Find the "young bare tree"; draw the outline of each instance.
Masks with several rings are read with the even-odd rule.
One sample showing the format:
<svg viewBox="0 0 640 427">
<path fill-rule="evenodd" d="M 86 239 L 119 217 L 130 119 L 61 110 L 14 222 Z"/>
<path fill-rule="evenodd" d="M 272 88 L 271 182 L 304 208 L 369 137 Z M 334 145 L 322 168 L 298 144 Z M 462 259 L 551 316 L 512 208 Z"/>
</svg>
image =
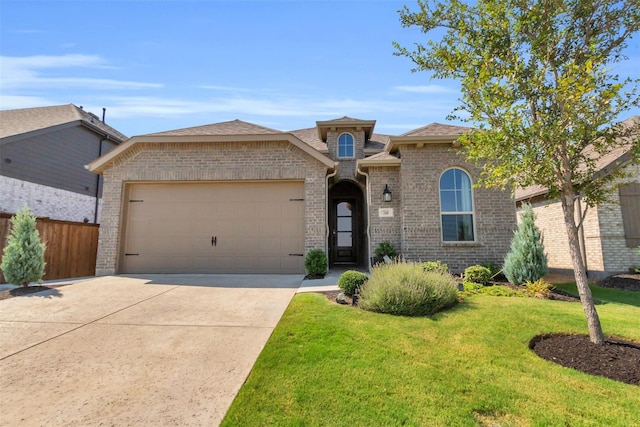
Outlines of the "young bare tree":
<svg viewBox="0 0 640 427">
<path fill-rule="evenodd" d="M 478 0 L 474 5 L 455 0 L 438 2 L 418 0 L 419 11 L 413 12 L 406 6 L 400 12 L 401 24 L 406 27 L 417 27 L 436 38 L 415 45 L 411 50 L 396 43 L 397 54 L 410 58 L 416 65 L 414 71 L 430 71 L 435 78 L 453 78 L 461 83 L 462 93 L 461 104 L 451 115 L 472 123 L 476 129 L 460 139 L 467 157 L 482 164 L 483 171 L 481 183 L 488 187 L 540 185 L 548 189 L 550 197 L 558 197 L 561 203 L 577 285 L 587 321 L 591 343 L 603 344 L 604 335 L 588 284 L 577 233 L 585 212 L 579 212 L 578 197 L 591 207 L 607 199 L 609 184 L 620 175 L 596 173 L 598 160 L 623 146 L 634 148 L 634 157 L 638 158 L 638 122 L 623 126 L 617 123 L 622 112 L 640 104 L 635 85 L 638 81 L 616 75 L 610 70 L 614 64 L 626 59 L 623 54 L 629 40 L 640 28 L 640 8 L 637 0 Z"/>
</svg>

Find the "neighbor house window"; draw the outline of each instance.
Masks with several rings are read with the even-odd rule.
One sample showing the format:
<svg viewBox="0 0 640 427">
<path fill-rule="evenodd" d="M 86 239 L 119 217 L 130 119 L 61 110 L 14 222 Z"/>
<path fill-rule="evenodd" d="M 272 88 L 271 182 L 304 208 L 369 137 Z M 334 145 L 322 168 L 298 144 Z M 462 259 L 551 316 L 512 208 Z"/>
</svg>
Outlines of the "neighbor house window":
<svg viewBox="0 0 640 427">
<path fill-rule="evenodd" d="M 441 177 L 439 185 L 440 189 L 440 203 L 443 241 L 474 241 L 473 199 L 472 194 L 471 180 L 468 174 L 462 170 L 455 167 L 444 172 Z"/>
<path fill-rule="evenodd" d="M 630 183 L 619 187 L 620 204 L 625 235 L 626 246 L 630 248 L 635 248 L 640 246 L 640 183 Z"/>
<path fill-rule="evenodd" d="M 344 133 L 339 136 L 338 141 L 338 158 L 354 158 L 354 139 L 352 135 L 347 133 Z"/>
</svg>

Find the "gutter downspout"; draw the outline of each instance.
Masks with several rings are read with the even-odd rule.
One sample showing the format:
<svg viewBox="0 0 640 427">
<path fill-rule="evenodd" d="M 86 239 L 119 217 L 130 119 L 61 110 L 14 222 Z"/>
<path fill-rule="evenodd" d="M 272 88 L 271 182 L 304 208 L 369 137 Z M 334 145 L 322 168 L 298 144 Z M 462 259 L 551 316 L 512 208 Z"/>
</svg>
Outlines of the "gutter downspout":
<svg viewBox="0 0 640 427">
<path fill-rule="evenodd" d="M 330 227 L 329 220 L 330 216 L 329 213 L 331 208 L 329 205 L 329 179 L 336 176 L 338 172 L 338 164 L 334 162 L 334 171 L 326 176 L 325 194 L 326 208 L 325 212 L 326 214 L 326 220 L 325 243 L 325 252 L 327 255 L 327 259 L 329 262 L 329 252 L 328 248 L 329 244 L 329 239 Z M 330 262 L 327 263 L 330 265 Z"/>
<path fill-rule="evenodd" d="M 101 179 L 101 174 L 97 174 L 96 187 L 95 197 L 94 218 L 94 224 L 98 224 L 98 220 L 99 198 L 99 194 Z M 101 139 L 99 143 L 99 153 L 98 157 L 102 157 L 103 147 L 103 143 L 104 141 L 108 141 L 108 137 Z"/>
<path fill-rule="evenodd" d="M 362 175 L 366 178 L 366 188 L 367 196 L 366 194 L 367 206 L 367 225 L 366 229 L 367 247 L 368 252 L 367 255 L 367 262 L 368 270 L 371 271 L 371 242 L 370 235 L 371 199 L 370 181 L 368 173 L 363 172 L 359 167 L 356 168 L 356 172 Z"/>
</svg>

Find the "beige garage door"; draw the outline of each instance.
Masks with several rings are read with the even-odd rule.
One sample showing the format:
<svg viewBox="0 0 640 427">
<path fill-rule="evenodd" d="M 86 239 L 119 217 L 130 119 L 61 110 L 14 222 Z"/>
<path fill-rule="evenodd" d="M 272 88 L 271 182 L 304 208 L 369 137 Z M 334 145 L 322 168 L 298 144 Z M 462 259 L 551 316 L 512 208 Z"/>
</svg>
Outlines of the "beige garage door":
<svg viewBox="0 0 640 427">
<path fill-rule="evenodd" d="M 121 272 L 126 273 L 304 273 L 304 182 L 255 182 L 235 183 L 136 184 L 129 186 L 126 199 L 124 246 L 121 255 Z"/>
</svg>

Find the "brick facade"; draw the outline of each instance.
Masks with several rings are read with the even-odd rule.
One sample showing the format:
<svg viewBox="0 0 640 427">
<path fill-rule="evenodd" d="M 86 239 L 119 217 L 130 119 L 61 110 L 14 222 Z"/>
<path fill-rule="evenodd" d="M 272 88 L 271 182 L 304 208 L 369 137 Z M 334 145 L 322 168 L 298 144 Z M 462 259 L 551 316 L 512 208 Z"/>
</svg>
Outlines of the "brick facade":
<svg viewBox="0 0 640 427">
<path fill-rule="evenodd" d="M 20 210 L 26 204 L 34 215 L 38 217 L 46 217 L 57 220 L 81 222 L 87 221 L 94 224 L 96 205 L 96 198 L 90 196 L 5 176 L 0 176 L 0 211 L 13 214 Z M 100 200 L 98 210 L 98 224 L 100 221 Z"/>
<path fill-rule="evenodd" d="M 439 192 L 439 180 L 443 172 L 452 167 L 458 167 L 466 171 L 474 182 L 480 171 L 464 161 L 450 144 L 432 144 L 419 148 L 414 145 L 402 146 L 400 153 L 402 161 L 399 175 L 401 191 L 400 200 L 400 215 L 402 238 L 401 252 L 407 259 L 427 261 L 439 260 L 446 263 L 452 272 L 462 272 L 467 266 L 484 262 L 490 262 L 501 265 L 510 245 L 510 241 L 516 226 L 515 203 L 509 190 L 490 190 L 479 188 L 473 188 L 475 242 L 443 242 L 442 237 Z"/>
<path fill-rule="evenodd" d="M 611 202 L 603 203 L 594 208 L 589 208 L 583 226 L 587 268 L 591 277 L 601 277 L 620 272 L 627 272 L 630 267 L 640 265 L 640 258 L 635 248 L 628 248 L 626 244 L 618 191 L 613 190 L 611 194 Z M 540 229 L 544 238 L 544 244 L 548 259 L 549 268 L 557 271 L 573 270 L 573 265 L 569 253 L 567 235 L 560 201 L 541 201 L 532 205 L 536 217 L 536 224 Z M 617 181 L 616 184 L 632 181 L 640 182 L 640 165 L 632 164 L 624 168 L 630 178 Z"/>
<path fill-rule="evenodd" d="M 139 144 L 114 161 L 113 166 L 104 171 L 103 221 L 100 234 L 96 271 L 97 275 L 115 274 L 118 270 L 120 241 L 123 225 L 121 216 L 124 184 L 139 182 L 204 181 L 283 180 L 305 180 L 305 210 L 306 226 L 305 251 L 317 248 L 326 249 L 326 168 L 301 150 L 285 141 L 256 142 Z"/>
</svg>

